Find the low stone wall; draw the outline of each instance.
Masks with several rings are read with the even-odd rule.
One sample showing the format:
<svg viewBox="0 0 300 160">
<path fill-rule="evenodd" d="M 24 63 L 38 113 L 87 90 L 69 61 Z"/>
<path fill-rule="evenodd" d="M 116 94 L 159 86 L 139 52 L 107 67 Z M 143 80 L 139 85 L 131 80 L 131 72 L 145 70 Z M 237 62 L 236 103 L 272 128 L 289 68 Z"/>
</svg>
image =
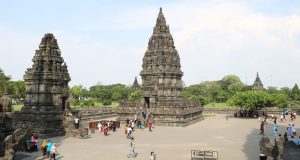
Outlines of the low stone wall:
<svg viewBox="0 0 300 160">
<path fill-rule="evenodd" d="M 84 109 L 78 109 L 72 110 L 73 113 L 78 114 L 79 118 L 80 116 L 81 121 L 89 121 L 93 120 L 104 119 L 112 117 L 116 117 L 117 116 L 116 109 L 106 108 L 88 108 Z"/>
<path fill-rule="evenodd" d="M 204 108 L 203 110 L 203 114 L 231 114 L 236 113 L 234 112 L 241 110 L 238 108 Z M 283 109 L 279 108 L 264 108 L 258 111 L 261 112 L 267 112 L 269 114 L 274 114 L 278 115 L 282 113 Z M 295 109 L 291 108 L 293 109 L 289 109 L 289 111 L 292 111 L 297 113 L 298 116 L 300 113 L 300 109 Z"/>
</svg>

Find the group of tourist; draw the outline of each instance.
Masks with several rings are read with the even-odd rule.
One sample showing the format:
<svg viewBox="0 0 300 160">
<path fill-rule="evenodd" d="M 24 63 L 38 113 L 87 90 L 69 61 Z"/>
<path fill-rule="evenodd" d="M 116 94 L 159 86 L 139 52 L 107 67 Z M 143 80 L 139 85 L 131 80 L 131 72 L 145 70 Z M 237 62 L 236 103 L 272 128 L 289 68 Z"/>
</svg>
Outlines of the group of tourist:
<svg viewBox="0 0 300 160">
<path fill-rule="evenodd" d="M 258 112 L 256 111 L 251 110 L 249 109 L 250 110 L 242 109 L 240 110 L 235 112 L 234 115 L 235 118 L 239 118 L 254 117 L 254 116 L 258 117 Z"/>
<path fill-rule="evenodd" d="M 146 112 L 142 111 L 141 110 L 141 115 L 142 115 L 144 120 L 143 123 L 135 114 L 132 120 L 128 119 L 126 120 L 125 131 L 124 130 L 127 139 L 130 139 L 130 150 L 128 155 L 126 156 L 129 158 L 134 158 L 138 155 L 137 154 L 135 151 L 135 139 L 132 134 L 135 129 L 135 126 L 140 129 L 144 129 L 146 127 L 143 127 L 147 124 L 148 126 L 149 131 L 151 132 L 154 127 L 153 119 L 149 119 L 147 123 L 145 121 L 146 121 L 147 116 Z M 156 160 L 156 154 L 153 152 L 151 152 L 150 155 L 150 160 Z"/>
<path fill-rule="evenodd" d="M 50 140 L 46 141 L 48 140 L 44 140 L 41 147 L 44 159 L 45 158 L 50 158 L 50 160 L 56 160 L 57 148 L 56 143 L 54 143 Z"/>
<path fill-rule="evenodd" d="M 299 138 L 295 138 L 297 134 L 295 124 L 288 124 L 286 132 L 284 134 L 285 141 L 289 141 L 293 142 L 298 145 L 300 145 L 300 139 Z M 271 128 L 272 130 L 272 135 L 276 137 L 277 136 L 281 136 L 281 134 L 278 134 L 278 130 L 279 130 L 277 123 L 277 119 L 276 115 L 273 115 L 272 113 L 271 117 L 274 121 Z M 265 120 L 261 121 L 260 126 L 260 134 L 263 135 L 265 135 L 264 134 L 266 118 L 265 119 Z M 291 121 L 292 121 L 296 118 L 296 114 L 293 114 L 296 112 L 292 112 L 291 115 Z M 284 111 L 281 116 L 286 115 L 286 114 Z M 286 118 L 280 118 L 283 120 Z M 266 115 L 264 116 L 267 117 Z"/>
<path fill-rule="evenodd" d="M 114 133 L 116 130 L 116 128 L 117 126 L 115 121 L 104 121 L 98 120 L 97 125 L 98 131 L 101 132 L 103 131 L 105 137 L 106 135 L 107 137 L 109 130 L 112 130 Z"/>
</svg>

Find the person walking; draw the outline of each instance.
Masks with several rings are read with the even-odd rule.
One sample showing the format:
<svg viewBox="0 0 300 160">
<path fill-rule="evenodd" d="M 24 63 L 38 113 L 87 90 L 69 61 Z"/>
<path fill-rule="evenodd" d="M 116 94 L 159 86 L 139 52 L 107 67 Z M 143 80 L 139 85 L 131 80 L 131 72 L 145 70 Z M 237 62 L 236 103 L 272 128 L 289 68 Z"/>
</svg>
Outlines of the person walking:
<svg viewBox="0 0 300 160">
<path fill-rule="evenodd" d="M 127 127 L 127 139 L 131 139 L 132 137 L 132 128 L 131 127 Z"/>
<path fill-rule="evenodd" d="M 99 132 L 103 131 L 102 130 L 102 125 L 101 120 L 98 120 L 98 125 L 97 123 L 98 131 Z"/>
<path fill-rule="evenodd" d="M 104 136 L 107 136 L 108 134 L 108 129 L 109 131 L 107 124 L 105 124 L 104 127 Z"/>
<path fill-rule="evenodd" d="M 260 127 L 260 135 L 264 135 L 264 122 L 261 122 Z"/>
<path fill-rule="evenodd" d="M 156 160 L 156 155 L 153 151 L 152 153 L 151 151 L 149 160 Z"/>
<path fill-rule="evenodd" d="M 287 134 L 288 136 L 292 136 L 293 134 L 292 126 L 289 124 L 288 123 Z"/>
<path fill-rule="evenodd" d="M 296 128 L 294 124 L 292 124 L 292 131 L 294 136 L 296 136 Z"/>
<path fill-rule="evenodd" d="M 48 141 L 44 140 L 41 147 L 43 156 L 45 159 L 47 156 L 47 142 Z"/>
<path fill-rule="evenodd" d="M 56 160 L 57 148 L 55 143 L 53 143 L 53 145 L 51 149 L 51 160 L 54 159 L 52 160 Z"/>
<path fill-rule="evenodd" d="M 50 157 L 51 149 L 53 145 L 53 143 L 49 140 L 47 144 L 47 157 Z"/>
<path fill-rule="evenodd" d="M 275 114 L 274 119 L 274 124 L 277 124 L 277 116 Z"/>
<path fill-rule="evenodd" d="M 128 158 L 132 157 L 135 158 L 137 154 L 136 155 L 135 148 L 135 140 L 132 136 L 130 144 L 130 148 L 131 146 L 129 154 L 127 156 Z"/>
<path fill-rule="evenodd" d="M 272 127 L 273 136 L 277 136 L 277 134 L 278 126 L 275 124 L 273 124 Z"/>
<path fill-rule="evenodd" d="M 152 129 L 152 124 L 151 120 L 149 120 L 148 125 L 149 131 L 151 132 L 152 131 L 151 127 Z"/>
</svg>

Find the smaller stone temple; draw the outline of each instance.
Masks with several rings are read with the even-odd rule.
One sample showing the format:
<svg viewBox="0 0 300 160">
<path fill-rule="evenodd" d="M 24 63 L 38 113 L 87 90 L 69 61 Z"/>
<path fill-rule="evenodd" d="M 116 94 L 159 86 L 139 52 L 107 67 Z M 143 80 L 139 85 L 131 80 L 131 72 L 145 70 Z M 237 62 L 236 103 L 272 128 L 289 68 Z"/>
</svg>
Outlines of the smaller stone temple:
<svg viewBox="0 0 300 160">
<path fill-rule="evenodd" d="M 264 88 L 261 80 L 260 79 L 258 72 L 257 73 L 256 78 L 252 86 L 252 89 L 255 90 L 263 90 Z"/>
<path fill-rule="evenodd" d="M 68 82 L 71 80 L 68 71 L 67 66 L 63 59 L 56 39 L 50 32 L 43 37 L 38 50 L 36 50 L 33 60 L 33 64 L 31 68 L 27 69 L 24 78 L 26 85 L 24 106 L 20 112 L 15 112 L 14 117 L 14 127 L 19 128 L 28 128 L 33 133 L 44 137 L 48 137 L 64 135 L 63 115 L 67 107 L 69 92 Z"/>
<path fill-rule="evenodd" d="M 147 112 L 147 119 L 144 121 L 153 120 L 156 125 L 173 126 L 186 126 L 202 119 L 202 108 L 198 101 L 188 101 L 183 99 L 181 95 L 182 87 L 182 79 L 183 73 L 181 70 L 180 57 L 174 45 L 174 41 L 170 32 L 169 26 L 167 24 L 161 8 L 160 9 L 152 35 L 148 43 L 148 47 L 143 59 L 142 71 L 140 73 L 142 80 L 142 84 L 141 88 L 142 92 L 142 99 L 140 102 L 122 101 L 119 113 L 121 120 L 130 119 L 135 115 L 137 115 L 141 112 Z"/>
<path fill-rule="evenodd" d="M 131 87 L 131 91 L 133 91 L 133 92 L 140 89 L 141 87 L 138 82 L 137 79 L 137 77 L 135 77 L 134 81 Z"/>
</svg>

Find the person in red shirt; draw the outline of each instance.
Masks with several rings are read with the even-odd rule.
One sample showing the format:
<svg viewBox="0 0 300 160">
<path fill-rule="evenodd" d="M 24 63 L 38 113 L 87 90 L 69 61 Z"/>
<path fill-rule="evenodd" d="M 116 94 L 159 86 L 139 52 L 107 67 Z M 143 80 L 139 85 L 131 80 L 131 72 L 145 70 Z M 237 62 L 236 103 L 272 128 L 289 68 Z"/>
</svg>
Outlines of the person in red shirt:
<svg viewBox="0 0 300 160">
<path fill-rule="evenodd" d="M 150 121 L 149 119 L 148 126 L 150 133 L 152 130 L 151 131 L 152 125 L 151 119 Z"/>
<path fill-rule="evenodd" d="M 108 129 L 109 131 L 107 124 L 105 124 L 104 129 L 104 135 L 107 136 L 108 134 Z"/>
<path fill-rule="evenodd" d="M 260 135 L 264 135 L 264 122 L 261 122 L 260 127 Z"/>
</svg>

